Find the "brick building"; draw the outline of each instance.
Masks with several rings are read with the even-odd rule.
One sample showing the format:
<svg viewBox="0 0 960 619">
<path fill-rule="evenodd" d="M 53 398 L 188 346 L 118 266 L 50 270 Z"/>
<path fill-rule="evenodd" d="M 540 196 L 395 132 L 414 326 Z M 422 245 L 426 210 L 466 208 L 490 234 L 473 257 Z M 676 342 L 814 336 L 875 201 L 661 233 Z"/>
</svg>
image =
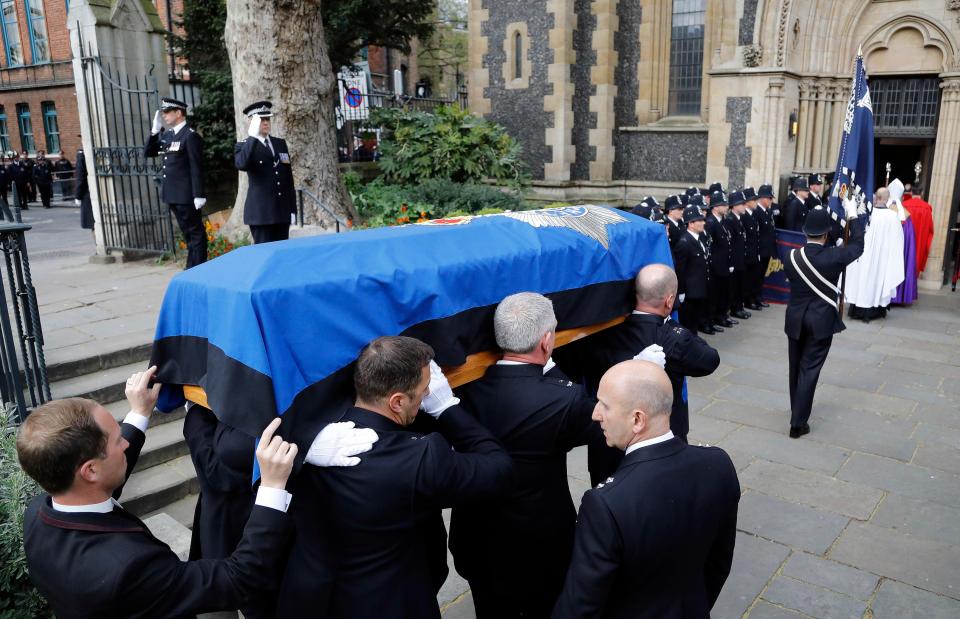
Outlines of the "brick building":
<svg viewBox="0 0 960 619">
<path fill-rule="evenodd" d="M 53 157 L 61 151 L 73 162 L 81 140 L 67 19 L 69 0 L 0 0 L 0 36 L 3 48 L 0 52 L 0 148 L 3 152 L 27 150 L 34 157 L 37 150 L 44 150 Z M 158 13 L 167 29 L 175 29 L 184 0 L 155 0 Z M 184 69 L 178 59 L 170 57 L 167 69 L 170 74 L 183 75 Z"/>
</svg>

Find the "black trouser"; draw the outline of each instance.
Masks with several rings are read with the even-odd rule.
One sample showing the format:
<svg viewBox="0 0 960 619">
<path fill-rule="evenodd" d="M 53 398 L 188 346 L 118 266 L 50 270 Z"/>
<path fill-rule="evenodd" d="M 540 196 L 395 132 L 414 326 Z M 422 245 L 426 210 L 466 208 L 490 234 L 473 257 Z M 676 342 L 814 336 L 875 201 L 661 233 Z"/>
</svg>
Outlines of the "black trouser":
<svg viewBox="0 0 960 619">
<path fill-rule="evenodd" d="M 188 248 L 188 254 L 186 268 L 190 268 L 206 261 L 207 257 L 207 242 L 200 210 L 195 208 L 193 204 L 169 204 L 169 208 L 173 211 Z"/>
<path fill-rule="evenodd" d="M 832 336 L 824 339 L 813 338 L 802 328 L 799 339 L 788 338 L 789 344 L 789 382 L 791 406 L 791 427 L 799 427 L 808 422 L 810 416 L 816 388 L 820 373 L 828 354 L 832 341 Z"/>
<path fill-rule="evenodd" d="M 712 276 L 709 285 L 710 289 L 709 300 L 709 312 L 714 323 L 716 323 L 726 318 L 729 304 L 729 283 L 730 277 L 726 276 Z"/>
<path fill-rule="evenodd" d="M 738 269 L 730 274 L 729 281 L 728 294 L 729 310 L 731 313 L 738 312 L 743 310 L 743 287 L 745 270 Z"/>
<path fill-rule="evenodd" d="M 28 208 L 28 186 L 25 184 L 19 184 L 18 182 L 15 186 L 17 197 L 17 202 L 20 209 L 24 210 Z"/>
<path fill-rule="evenodd" d="M 755 275 L 754 286 L 754 294 L 755 300 L 759 302 L 763 300 L 763 287 L 769 265 L 771 258 L 768 256 L 764 257 L 761 257 L 757 273 Z"/>
<path fill-rule="evenodd" d="M 691 331 L 696 334 L 699 329 L 707 325 L 708 319 L 705 312 L 705 299 L 694 299 L 686 298 L 680 307 L 679 314 L 679 320 L 682 325 Z"/>
<path fill-rule="evenodd" d="M 759 299 L 756 294 L 755 284 L 760 266 L 759 262 L 755 263 L 746 263 L 745 268 L 741 296 L 742 304 L 756 304 Z"/>
<path fill-rule="evenodd" d="M 499 574 L 479 573 L 474 578 L 468 578 L 477 619 L 548 619 L 562 590 L 572 551 L 572 530 L 569 536 L 571 542 L 561 541 L 551 545 L 535 544 L 526 549 L 532 556 L 514 561 L 515 565 Z M 490 572 L 494 568 L 478 571 Z"/>
<path fill-rule="evenodd" d="M 290 224 L 282 224 L 249 225 L 254 243 L 258 244 L 276 241 L 287 240 L 289 237 L 289 230 Z"/>
<path fill-rule="evenodd" d="M 44 208 L 50 208 L 52 192 L 52 184 L 38 184 L 37 187 L 41 198 L 42 204 Z"/>
</svg>

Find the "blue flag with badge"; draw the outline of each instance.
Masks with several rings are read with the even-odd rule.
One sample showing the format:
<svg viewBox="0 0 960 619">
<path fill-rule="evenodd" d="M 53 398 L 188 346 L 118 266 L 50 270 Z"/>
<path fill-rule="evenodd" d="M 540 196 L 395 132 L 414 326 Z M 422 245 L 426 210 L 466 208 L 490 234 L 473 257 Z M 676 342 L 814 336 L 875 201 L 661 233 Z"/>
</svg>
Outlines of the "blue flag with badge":
<svg viewBox="0 0 960 619">
<path fill-rule="evenodd" d="M 653 263 L 673 264 L 663 226 L 622 211 L 600 206 L 580 206 L 444 219 L 406 226 L 354 231 L 244 247 L 178 274 L 170 283 L 160 311 L 151 362 L 158 366 L 158 380 L 175 395 L 179 385 L 202 386 L 211 408 L 222 422 L 256 437 L 275 415 L 283 415 L 282 436 L 308 443 L 323 424 L 337 419 L 352 402 L 352 365 L 363 346 L 380 335 L 408 335 L 433 345 L 439 365 L 461 366 L 472 353 L 497 350 L 491 322 L 496 305 L 506 296 L 521 291 L 539 292 L 552 298 L 560 330 L 602 323 L 627 314 L 633 307 L 633 278 L 641 267 Z"/>
<path fill-rule="evenodd" d="M 864 64 L 862 55 L 857 55 L 856 67 L 843 125 L 843 130 L 834 181 L 828 200 L 834 219 L 844 224 L 844 203 L 849 200 L 854 201 L 863 224 L 867 223 L 873 208 L 874 178 L 874 127 L 873 112 Z"/>
</svg>

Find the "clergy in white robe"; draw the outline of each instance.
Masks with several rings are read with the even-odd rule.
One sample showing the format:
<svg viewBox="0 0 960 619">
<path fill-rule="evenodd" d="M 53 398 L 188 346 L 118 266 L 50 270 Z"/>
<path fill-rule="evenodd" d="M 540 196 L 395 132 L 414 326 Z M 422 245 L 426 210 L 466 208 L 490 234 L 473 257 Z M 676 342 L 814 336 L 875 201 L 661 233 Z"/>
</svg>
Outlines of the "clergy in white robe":
<svg viewBox="0 0 960 619">
<path fill-rule="evenodd" d="M 846 276 L 845 296 L 850 308 L 849 317 L 868 322 L 872 319 L 885 316 L 887 308 L 894 297 L 898 287 L 904 280 L 904 266 L 903 257 L 904 245 L 903 230 L 899 215 L 885 206 L 889 199 L 889 192 L 882 187 L 877 193 L 875 205 L 865 237 L 864 251 L 860 258 L 848 266 Z"/>
</svg>

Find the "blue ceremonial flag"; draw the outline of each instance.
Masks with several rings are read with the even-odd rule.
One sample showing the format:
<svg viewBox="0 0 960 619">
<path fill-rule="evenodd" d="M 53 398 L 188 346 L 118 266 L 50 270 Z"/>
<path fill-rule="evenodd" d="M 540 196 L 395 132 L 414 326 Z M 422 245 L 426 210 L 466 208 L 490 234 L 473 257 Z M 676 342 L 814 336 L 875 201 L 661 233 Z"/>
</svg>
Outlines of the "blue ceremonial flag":
<svg viewBox="0 0 960 619">
<path fill-rule="evenodd" d="M 843 203 L 847 200 L 855 200 L 863 223 L 868 221 L 873 208 L 874 178 L 874 124 L 872 107 L 862 55 L 857 55 L 856 68 L 845 116 L 839 154 L 835 174 L 835 178 L 828 202 L 835 218 L 843 225 L 844 219 Z"/>
<path fill-rule="evenodd" d="M 337 419 L 352 401 L 352 364 L 364 345 L 382 335 L 407 335 L 421 339 L 435 348 L 437 361 L 444 366 L 462 365 L 470 354 L 496 350 L 491 319 L 496 306 L 505 296 L 522 291 L 542 292 L 553 300 L 560 330 L 605 322 L 628 313 L 633 308 L 632 283 L 637 270 L 650 263 L 673 264 L 664 227 L 629 213 L 600 206 L 580 206 L 438 220 L 427 223 L 297 239 L 242 248 L 178 274 L 169 285 L 160 311 L 151 362 L 158 365 L 158 380 L 166 385 L 198 385 L 204 389 L 212 410 L 224 423 L 256 437 L 275 415 L 284 415 L 282 436 L 310 441 L 321 424 Z"/>
</svg>

